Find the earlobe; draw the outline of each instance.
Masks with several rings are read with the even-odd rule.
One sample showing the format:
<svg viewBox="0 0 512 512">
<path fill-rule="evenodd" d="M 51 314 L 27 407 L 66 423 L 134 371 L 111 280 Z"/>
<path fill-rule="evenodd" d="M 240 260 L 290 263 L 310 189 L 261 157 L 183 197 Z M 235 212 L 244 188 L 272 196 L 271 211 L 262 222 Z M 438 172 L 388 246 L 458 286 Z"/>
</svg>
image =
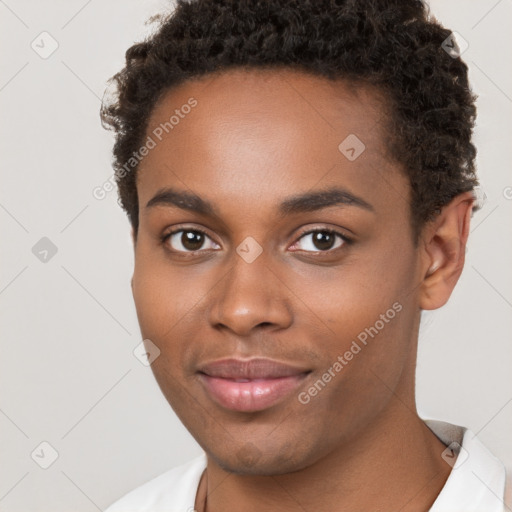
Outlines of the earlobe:
<svg viewBox="0 0 512 512">
<path fill-rule="evenodd" d="M 425 227 L 422 237 L 423 265 L 423 278 L 420 289 L 420 308 L 426 310 L 436 309 L 444 305 L 448 300 L 463 270 L 465 257 L 465 251 L 469 230 L 470 221 L 474 197 L 471 192 L 466 192 L 455 197 L 449 204 L 444 207 L 436 218 Z"/>
</svg>

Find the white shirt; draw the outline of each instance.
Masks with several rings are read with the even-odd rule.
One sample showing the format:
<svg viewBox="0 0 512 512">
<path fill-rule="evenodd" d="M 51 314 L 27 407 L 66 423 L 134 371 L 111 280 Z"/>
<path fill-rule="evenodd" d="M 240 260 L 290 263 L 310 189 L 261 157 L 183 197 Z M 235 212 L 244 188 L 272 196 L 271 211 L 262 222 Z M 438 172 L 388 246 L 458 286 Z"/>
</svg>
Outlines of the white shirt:
<svg viewBox="0 0 512 512">
<path fill-rule="evenodd" d="M 466 428 L 435 420 L 423 420 L 436 436 L 449 447 L 443 453 L 443 458 L 452 466 L 451 460 L 456 459 L 448 479 L 429 512 L 503 512 L 505 509 L 503 504 L 506 478 L 506 471 L 504 466 L 478 439 L 471 431 Z M 104 511 L 106 512 L 193 512 L 196 494 L 201 476 L 206 466 L 206 453 L 185 464 L 170 470 L 131 491 Z"/>
</svg>

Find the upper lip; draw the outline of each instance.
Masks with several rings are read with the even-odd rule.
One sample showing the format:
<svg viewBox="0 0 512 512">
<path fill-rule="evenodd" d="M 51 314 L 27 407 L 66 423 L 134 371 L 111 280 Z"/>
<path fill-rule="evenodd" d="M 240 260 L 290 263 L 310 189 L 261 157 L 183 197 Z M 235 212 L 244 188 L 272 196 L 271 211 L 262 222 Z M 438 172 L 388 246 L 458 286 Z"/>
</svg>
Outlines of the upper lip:
<svg viewBox="0 0 512 512">
<path fill-rule="evenodd" d="M 227 359 L 219 360 L 203 365 L 198 371 L 211 377 L 231 379 L 268 379 L 298 375 L 309 372 L 308 369 L 301 368 L 287 364 L 271 359 L 266 358 L 238 359 Z"/>
</svg>

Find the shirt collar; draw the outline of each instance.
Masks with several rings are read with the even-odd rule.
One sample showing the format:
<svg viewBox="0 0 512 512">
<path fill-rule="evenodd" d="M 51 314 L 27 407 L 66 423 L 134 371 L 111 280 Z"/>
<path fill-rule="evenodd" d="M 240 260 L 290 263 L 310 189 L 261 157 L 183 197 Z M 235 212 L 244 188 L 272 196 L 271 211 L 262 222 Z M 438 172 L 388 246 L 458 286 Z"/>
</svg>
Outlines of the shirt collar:
<svg viewBox="0 0 512 512">
<path fill-rule="evenodd" d="M 423 419 L 426 425 L 447 447 L 441 454 L 442 458 L 453 468 L 443 488 L 431 508 L 429 512 L 503 512 L 503 506 L 505 483 L 505 467 L 479 440 L 473 432 L 467 428 L 436 420 Z"/>
</svg>

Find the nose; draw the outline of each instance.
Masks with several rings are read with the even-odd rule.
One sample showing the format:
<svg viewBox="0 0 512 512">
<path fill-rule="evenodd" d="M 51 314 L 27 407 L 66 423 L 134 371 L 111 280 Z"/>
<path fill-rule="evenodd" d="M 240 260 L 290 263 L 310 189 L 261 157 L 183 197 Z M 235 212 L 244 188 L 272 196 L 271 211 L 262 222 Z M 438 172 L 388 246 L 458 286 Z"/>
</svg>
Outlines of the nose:
<svg viewBox="0 0 512 512">
<path fill-rule="evenodd" d="M 248 336 L 255 328 L 278 329 L 288 328 L 292 322 L 290 298 L 291 292 L 282 279 L 268 263 L 263 253 L 254 261 L 249 263 L 235 253 L 231 269 L 214 288 L 215 292 L 210 295 L 212 302 L 209 312 L 211 325 L 215 328 L 228 330 L 239 336 Z"/>
</svg>

